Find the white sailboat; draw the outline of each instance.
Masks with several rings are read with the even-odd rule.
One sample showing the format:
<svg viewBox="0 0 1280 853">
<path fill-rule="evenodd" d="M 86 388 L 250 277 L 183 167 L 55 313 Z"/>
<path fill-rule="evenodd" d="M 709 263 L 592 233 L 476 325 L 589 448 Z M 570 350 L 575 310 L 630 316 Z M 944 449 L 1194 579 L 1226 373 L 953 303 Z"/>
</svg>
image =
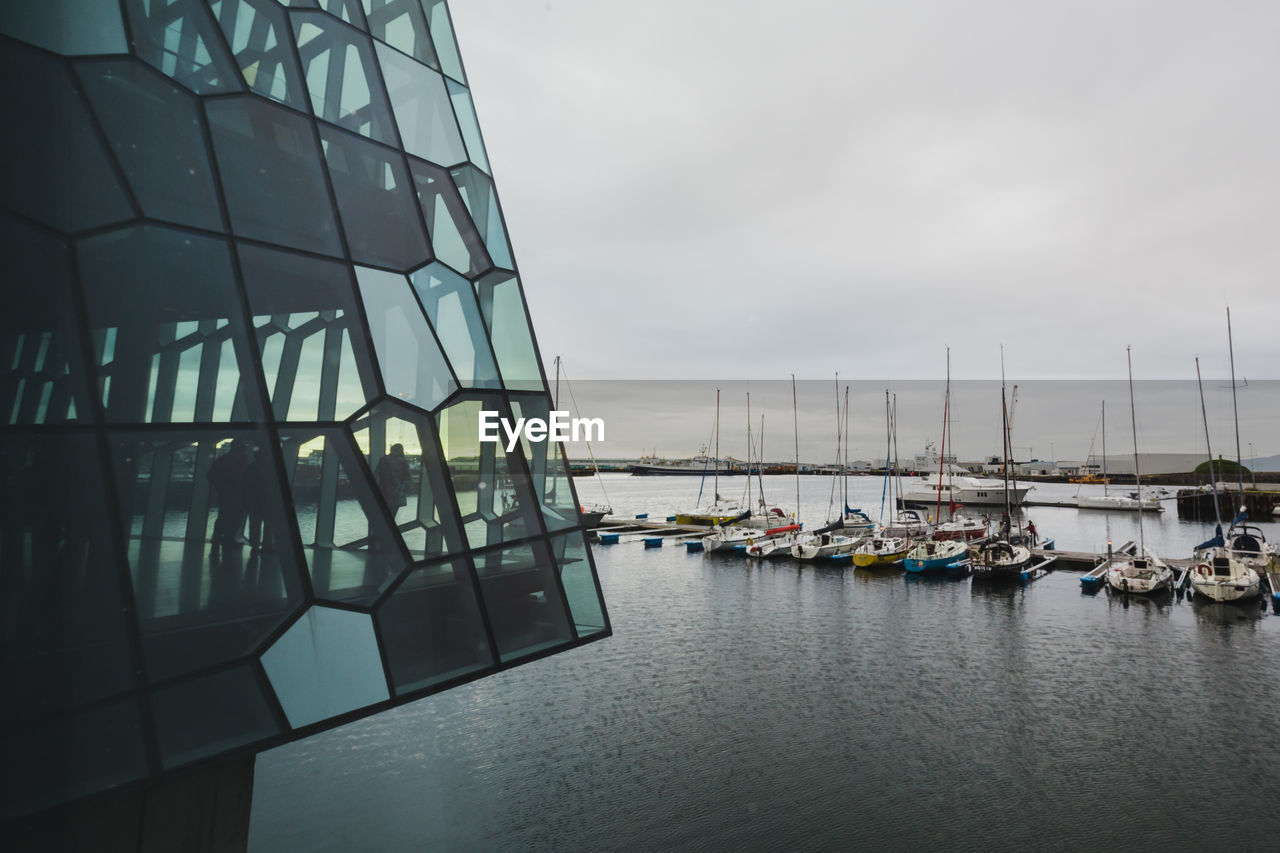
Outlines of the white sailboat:
<svg viewBox="0 0 1280 853">
<path fill-rule="evenodd" d="M 1152 551 L 1145 546 L 1142 516 L 1139 512 L 1139 550 L 1136 556 L 1114 558 L 1108 569 L 1107 576 L 1109 587 L 1120 592 L 1147 594 L 1171 587 L 1174 572 Z M 1129 384 L 1134 446 L 1135 479 L 1140 495 L 1141 485 L 1136 427 L 1136 413 L 1133 388 L 1131 348 L 1127 348 L 1129 368 Z"/>
<path fill-rule="evenodd" d="M 1018 536 L 1011 535 L 1013 520 L 1009 484 L 1009 466 L 1012 453 L 1011 436 L 1011 420 L 1007 403 L 1004 375 L 1003 348 L 1001 348 L 1002 390 L 1002 450 L 1004 458 L 1003 477 L 1006 498 L 1003 521 L 997 536 L 984 542 L 979 546 L 969 550 L 970 566 L 974 579 L 996 581 L 1020 579 L 1022 571 L 1031 564 L 1032 554 L 1019 532 Z"/>
<path fill-rule="evenodd" d="M 816 560 L 840 556 L 850 553 L 864 537 L 863 520 L 869 521 L 860 511 L 852 510 L 847 504 L 847 444 L 842 444 L 842 437 L 847 438 L 848 393 L 846 388 L 843 416 L 840 405 L 838 375 L 836 381 L 836 424 L 837 428 L 836 463 L 839 472 L 832 482 L 832 493 L 829 505 L 827 525 L 811 534 L 798 536 L 793 542 L 790 553 L 793 558 L 803 560 Z M 832 517 L 831 513 L 839 485 L 842 509 Z M 846 531 L 846 525 L 850 526 L 851 530 Z"/>
<path fill-rule="evenodd" d="M 589 530 L 598 527 L 604 518 L 614 512 L 600 475 L 600 470 L 589 441 L 586 444 L 596 478 L 594 482 L 598 484 L 604 499 L 603 502 L 596 502 L 580 505 L 579 510 L 582 525 Z M 559 386 L 562 369 L 561 356 L 557 355 L 555 359 L 556 373 L 554 402 L 555 408 L 559 411 Z M 566 372 L 565 381 L 575 413 L 580 414 Z"/>
<path fill-rule="evenodd" d="M 750 511 L 739 504 L 723 499 L 718 491 L 720 458 L 719 446 L 720 388 L 716 389 L 716 409 L 714 430 L 715 440 L 715 462 L 713 476 L 713 499 L 710 505 L 701 505 L 702 489 L 705 484 L 705 479 L 699 490 L 698 505 L 693 509 L 675 513 L 676 524 L 708 526 L 736 522 L 749 516 Z"/>
<path fill-rule="evenodd" d="M 1102 458 L 1101 464 L 1103 492 L 1103 496 L 1081 496 L 1077 489 L 1077 509 L 1098 509 L 1112 511 L 1145 511 L 1162 512 L 1163 507 L 1158 499 L 1153 497 L 1140 497 L 1142 491 L 1138 492 L 1139 498 L 1123 495 L 1111 495 L 1108 490 L 1109 480 L 1106 468 L 1106 444 L 1105 403 L 1104 399 L 1101 410 Z"/>
</svg>

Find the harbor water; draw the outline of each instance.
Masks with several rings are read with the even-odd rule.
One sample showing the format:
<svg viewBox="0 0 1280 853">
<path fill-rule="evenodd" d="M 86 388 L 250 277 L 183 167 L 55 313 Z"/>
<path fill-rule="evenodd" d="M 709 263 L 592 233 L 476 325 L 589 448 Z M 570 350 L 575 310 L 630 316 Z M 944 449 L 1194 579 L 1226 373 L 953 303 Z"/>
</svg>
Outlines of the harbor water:
<svg viewBox="0 0 1280 853">
<path fill-rule="evenodd" d="M 970 580 L 688 553 L 673 543 L 651 551 L 636 543 L 594 548 L 615 636 L 263 753 L 257 761 L 250 845 L 255 851 L 442 850 L 831 849 L 1273 849 L 1280 832 L 1280 616 L 1261 606 L 1082 594 L 1078 572 L 1054 572 L 1027 585 L 987 586 Z M 606 475 L 577 482 L 583 502 L 599 500 L 603 484 L 617 514 L 661 513 L 694 505 L 698 480 Z M 1060 548 L 1094 551 L 1138 537 L 1136 516 L 1039 507 L 1027 513 Z M 1185 557 L 1213 526 L 1181 521 L 1170 511 L 1143 519 L 1146 542 L 1165 557 Z M 813 526 L 827 511 L 830 480 L 804 476 L 801 515 Z M 851 503 L 877 517 L 881 481 L 851 477 Z M 765 478 L 769 503 L 794 507 L 794 479 Z M 1076 486 L 1042 486 L 1032 499 L 1069 499 Z M 738 497 L 743 479 L 721 481 L 721 495 Z M 1280 526 L 1267 522 L 1262 528 L 1274 542 Z"/>
</svg>

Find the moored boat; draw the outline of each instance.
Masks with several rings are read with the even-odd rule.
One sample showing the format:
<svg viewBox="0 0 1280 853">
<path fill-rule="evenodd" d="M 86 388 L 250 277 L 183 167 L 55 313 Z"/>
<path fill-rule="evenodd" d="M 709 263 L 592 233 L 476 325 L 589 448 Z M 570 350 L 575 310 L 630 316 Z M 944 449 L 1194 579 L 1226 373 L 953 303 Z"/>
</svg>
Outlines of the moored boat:
<svg viewBox="0 0 1280 853">
<path fill-rule="evenodd" d="M 1020 542 L 1002 538 L 969 550 L 970 565 L 974 579 L 997 581 L 1020 579 L 1022 571 L 1029 567 L 1032 561 L 1031 549 Z"/>
<path fill-rule="evenodd" d="M 1148 549 L 1144 548 L 1141 554 L 1130 558 L 1126 557 L 1114 559 L 1107 571 L 1107 580 L 1110 587 L 1118 592 L 1142 594 L 1150 594 L 1171 587 L 1173 579 L 1173 573 L 1169 566 Z"/>
<path fill-rule="evenodd" d="M 990 524 L 986 518 L 978 519 L 961 514 L 954 514 L 949 521 L 937 525 L 932 538 L 937 541 L 946 541 L 951 540 L 970 541 L 983 538 L 988 535 Z"/>
<path fill-rule="evenodd" d="M 813 560 L 847 554 L 853 551 L 861 539 L 830 531 L 824 531 L 809 537 L 800 539 L 792 544 L 790 553 L 793 558 L 803 560 Z"/>
<path fill-rule="evenodd" d="M 1260 576 L 1257 571 L 1232 555 L 1231 551 L 1224 547 L 1216 547 L 1197 552 L 1197 564 L 1192 568 L 1190 578 L 1193 591 L 1214 601 L 1225 602 L 1240 600 L 1256 597 L 1260 589 Z"/>
<path fill-rule="evenodd" d="M 907 555 L 910 545 L 907 539 L 898 537 L 875 536 L 870 538 L 857 547 L 853 552 L 853 561 L 855 566 L 862 568 L 868 568 L 893 565 L 902 561 Z"/>
<path fill-rule="evenodd" d="M 963 540 L 953 539 L 941 541 L 921 541 L 909 550 L 903 562 L 905 569 L 909 572 L 917 573 L 941 570 L 965 558 L 968 548 Z"/>
</svg>

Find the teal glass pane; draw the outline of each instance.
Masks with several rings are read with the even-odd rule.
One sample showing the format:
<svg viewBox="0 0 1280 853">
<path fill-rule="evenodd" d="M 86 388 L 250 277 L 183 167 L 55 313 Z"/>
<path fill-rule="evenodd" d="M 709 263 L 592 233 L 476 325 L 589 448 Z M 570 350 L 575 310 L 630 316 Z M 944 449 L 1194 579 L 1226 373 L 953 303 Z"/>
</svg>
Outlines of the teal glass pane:
<svg viewBox="0 0 1280 853">
<path fill-rule="evenodd" d="M 551 538 L 553 553 L 559 566 L 561 582 L 571 611 L 577 636 L 582 637 L 605 632 L 608 627 L 601 596 L 596 584 L 594 568 L 584 534 L 580 531 Z"/>
<path fill-rule="evenodd" d="M 302 90 L 301 73 L 293 53 L 286 14 L 274 0 L 215 0 L 210 5 L 231 49 L 242 76 L 251 91 L 301 110 L 306 110 L 306 98 Z"/>
<path fill-rule="evenodd" d="M 311 608 L 261 656 L 261 662 L 291 726 L 295 729 L 386 700 L 389 696 L 371 617 L 365 614 L 317 606 Z"/>
<path fill-rule="evenodd" d="M 493 185 L 491 179 L 473 166 L 467 165 L 450 170 L 455 183 L 476 227 L 482 235 L 494 265 L 506 269 L 513 268 L 511 255 Z"/>
<path fill-rule="evenodd" d="M 448 467 L 469 545 L 472 549 L 491 546 L 541 533 L 542 529 L 533 510 L 534 500 L 518 451 L 508 454 L 505 448 L 508 440 L 500 427 L 495 432 L 501 436 L 500 442 L 480 441 L 478 426 L 481 410 L 497 412 L 498 416 L 513 422 L 505 405 L 496 396 L 457 402 L 441 410 L 437 416 L 441 444 Z"/>
<path fill-rule="evenodd" d="M 408 270 L 427 260 L 431 255 L 414 200 L 414 194 L 402 156 L 361 138 L 329 127 L 321 127 L 322 144 L 352 258 L 357 263 L 370 264 Z"/>
<path fill-rule="evenodd" d="M 0 88 L 0 114 L 5 115 L 4 156 L 0 158 L 0 205 L 68 234 L 135 218 L 125 190 L 87 110 L 76 93 L 76 82 L 61 60 L 23 44 L 5 39 L 0 40 L 0 78 L 9 82 Z"/>
<path fill-rule="evenodd" d="M 396 535 L 384 504 L 377 495 L 372 471 L 368 469 L 365 458 L 345 430 L 338 428 L 281 429 L 282 450 L 298 528 L 314 594 L 321 599 L 369 605 L 407 568 L 410 562 Z"/>
<path fill-rule="evenodd" d="M 501 382 L 490 349 L 487 335 L 472 286 L 466 279 L 439 263 L 433 263 L 411 274 L 410 278 L 448 359 L 463 387 L 501 388 Z"/>
<path fill-rule="evenodd" d="M 493 271 L 475 282 L 482 313 L 489 331 L 499 369 L 506 387 L 510 390 L 545 390 L 518 280 L 513 273 Z"/>
<path fill-rule="evenodd" d="M 356 267 L 357 278 L 386 392 L 390 397 L 427 409 L 433 409 L 453 393 L 459 386 L 446 361 L 405 276 L 364 267 Z"/>
<path fill-rule="evenodd" d="M 491 172 L 470 93 L 465 87 L 450 80 L 446 83 L 462 135 L 466 146 L 470 161 L 486 173 Z"/>
<path fill-rule="evenodd" d="M 488 642 L 468 560 L 457 560 L 416 568 L 376 611 L 375 620 L 382 639 L 395 692 L 401 695 L 495 666 L 498 661 Z"/>
<path fill-rule="evenodd" d="M 135 52 L 142 59 L 197 93 L 204 94 L 242 90 L 243 86 L 232 57 L 228 55 L 207 6 L 199 0 L 124 0 Z"/>
<path fill-rule="evenodd" d="M 227 752 L 281 734 L 281 729 L 252 665 L 243 665 L 228 670 L 194 678 L 154 690 L 151 695 L 152 712 L 163 765 L 168 769 Z"/>
<path fill-rule="evenodd" d="M 440 63 L 441 69 L 450 77 L 465 84 L 466 80 L 459 55 L 448 9 L 445 0 L 422 0 L 423 6 L 428 18 L 428 24 Z"/>
<path fill-rule="evenodd" d="M 453 269 L 468 276 L 475 276 L 491 267 L 482 237 L 475 226 L 465 204 L 448 171 L 411 157 L 410 166 L 414 179 L 419 201 L 430 236 L 435 257 Z"/>
<path fill-rule="evenodd" d="M 452 166 L 466 161 L 467 154 L 450 102 L 443 78 L 439 73 L 380 43 L 377 47 L 378 56 L 405 151 L 439 165 Z"/>
<path fill-rule="evenodd" d="M 80 78 L 117 159 L 147 217 L 219 231 L 223 228 L 197 99 L 175 84 L 134 60 L 83 61 L 76 65 Z"/>
<path fill-rule="evenodd" d="M 467 547 L 449 494 L 445 469 L 433 419 L 420 411 L 385 400 L 351 423 L 352 433 L 374 477 L 376 489 L 411 557 L 418 561 L 460 552 Z"/>
<path fill-rule="evenodd" d="M 0 6 L 0 33 L 64 55 L 128 53 L 123 21 L 118 3 L 105 3 L 100 0 L 6 0 Z"/>
<path fill-rule="evenodd" d="M 491 550 L 475 557 L 484 605 L 492 626 L 501 659 L 508 662 L 574 639 L 558 580 L 556 566 L 544 541 L 538 540 L 518 547 Z"/>
<path fill-rule="evenodd" d="M 367 28 L 360 7 L 360 0 L 318 0 L 318 2 L 310 2 L 306 5 L 317 6 L 337 18 L 362 29 Z M 299 5 L 297 2 L 292 5 Z"/>
<path fill-rule="evenodd" d="M 297 39 L 297 45 L 313 110 L 318 117 L 344 128 L 384 143 L 395 145 L 396 140 L 386 99 L 380 85 L 372 47 L 368 38 L 327 15 L 316 13 L 298 12 L 291 15 Z"/>
<path fill-rule="evenodd" d="M 419 0 L 362 0 L 370 34 L 375 38 L 418 60 L 435 68 L 439 67 L 429 33 L 425 15 Z"/>
<path fill-rule="evenodd" d="M 522 437 L 520 447 L 528 464 L 534 493 L 542 512 L 544 524 L 549 531 L 562 530 L 579 525 L 578 505 L 572 490 L 567 466 L 563 460 L 560 443 L 549 441 L 532 442 Z M 537 418 L 547 422 L 550 418 L 550 398 L 545 396 L 511 396 L 512 411 L 517 418 Z"/>
<path fill-rule="evenodd" d="M 156 226 L 138 226 L 85 239 L 77 246 L 101 395 L 107 419 L 115 423 L 216 422 L 256 420 L 260 418 L 260 396 L 227 241 Z"/>
<path fill-rule="evenodd" d="M 349 267 L 342 263 L 240 243 L 238 252 L 264 371 L 275 417 L 279 420 L 304 421 L 331 421 L 344 419 L 379 394 L 374 358 L 364 331 Z"/>
</svg>

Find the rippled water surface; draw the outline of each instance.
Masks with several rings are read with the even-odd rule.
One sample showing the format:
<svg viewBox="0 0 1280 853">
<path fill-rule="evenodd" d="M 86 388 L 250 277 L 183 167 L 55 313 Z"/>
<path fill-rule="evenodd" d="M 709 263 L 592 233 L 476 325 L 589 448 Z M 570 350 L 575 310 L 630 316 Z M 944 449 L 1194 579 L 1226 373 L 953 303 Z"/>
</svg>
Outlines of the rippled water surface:
<svg viewBox="0 0 1280 853">
<path fill-rule="evenodd" d="M 263 754 L 258 758 L 251 839 L 254 850 L 653 849 L 976 849 L 1275 849 L 1280 816 L 1269 804 L 1280 787 L 1280 617 L 1258 607 L 1082 595 L 1076 573 L 1056 572 L 1025 586 L 988 587 L 963 579 L 921 579 L 900 573 L 755 562 L 624 544 L 595 550 L 615 636 Z M 606 482 L 618 511 L 666 511 L 690 503 L 697 483 L 617 477 Z M 1106 518 L 1072 510 L 1031 510 L 1039 528 L 1066 549 L 1105 544 Z M 1168 556 L 1182 556 L 1206 531 L 1169 513 L 1150 521 L 1145 534 Z M 828 487 L 808 477 L 803 499 L 822 515 Z M 880 486 L 863 477 L 853 489 L 865 509 Z M 1135 520 L 1112 518 L 1114 540 L 1124 541 Z M 578 485 L 584 502 L 597 499 L 589 479 Z"/>
</svg>

